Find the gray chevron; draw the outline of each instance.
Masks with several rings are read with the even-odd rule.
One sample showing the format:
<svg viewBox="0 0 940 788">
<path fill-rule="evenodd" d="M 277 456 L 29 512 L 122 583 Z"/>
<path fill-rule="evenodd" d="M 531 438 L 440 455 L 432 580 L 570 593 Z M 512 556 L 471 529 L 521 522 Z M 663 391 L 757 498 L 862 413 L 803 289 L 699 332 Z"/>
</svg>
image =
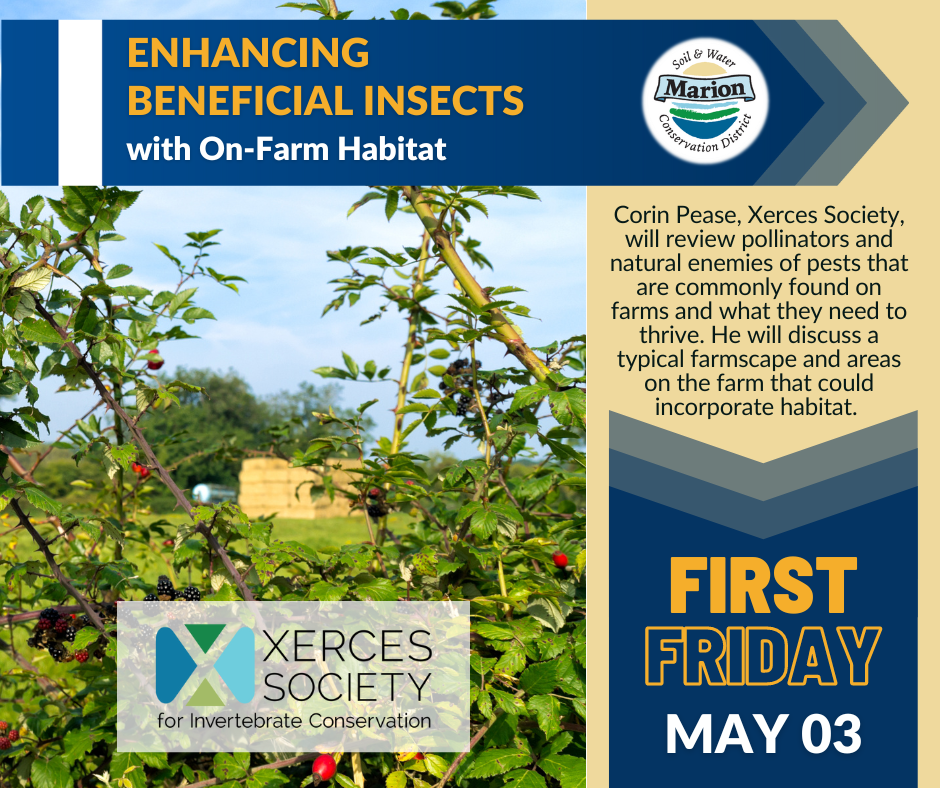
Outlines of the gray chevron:
<svg viewBox="0 0 940 788">
<path fill-rule="evenodd" d="M 917 451 L 913 450 L 817 483 L 806 486 L 767 501 L 763 501 L 611 450 L 608 486 L 759 538 L 765 539 L 913 488 L 917 486 Z"/>
<path fill-rule="evenodd" d="M 756 185 L 794 185 L 805 175 L 864 106 L 865 101 L 796 21 L 756 21 L 758 26 L 823 101 L 823 105 L 757 181 Z"/>
<path fill-rule="evenodd" d="M 769 500 L 809 485 L 818 483 L 905 453 L 917 448 L 917 413 L 913 412 L 765 463 L 742 456 L 614 412 L 610 412 L 609 441 L 610 449 L 761 501 Z"/>
<path fill-rule="evenodd" d="M 905 108 L 909 103 L 847 31 L 837 21 L 804 21 L 799 24 L 865 100 L 866 104 L 856 117 L 801 179 L 798 185 L 838 185 L 842 180 Z"/>
</svg>

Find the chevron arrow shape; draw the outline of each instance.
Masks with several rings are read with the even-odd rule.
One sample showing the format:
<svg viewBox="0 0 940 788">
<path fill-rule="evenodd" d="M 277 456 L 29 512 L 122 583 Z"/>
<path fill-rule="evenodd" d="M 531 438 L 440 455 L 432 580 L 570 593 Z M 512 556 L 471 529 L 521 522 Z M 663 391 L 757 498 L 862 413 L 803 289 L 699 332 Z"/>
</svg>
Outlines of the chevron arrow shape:
<svg viewBox="0 0 940 788">
<path fill-rule="evenodd" d="M 881 136 L 909 103 L 845 29 L 837 21 L 806 21 L 799 24 L 859 93 L 865 101 L 865 105 L 853 121 L 835 140 L 823 155 L 799 181 L 799 185 L 817 185 L 838 184 Z"/>
<path fill-rule="evenodd" d="M 756 185 L 796 185 L 819 159 L 865 105 L 864 99 L 806 32 L 797 21 L 757 21 L 757 25 L 788 60 L 824 103 L 821 107 L 758 180 Z"/>
<path fill-rule="evenodd" d="M 757 185 L 838 185 L 909 103 L 838 21 L 813 20 L 809 21 L 760 21 L 756 23 L 823 101 L 823 105 L 757 181 Z"/>
<path fill-rule="evenodd" d="M 610 412 L 610 487 L 748 534 L 762 540 L 917 486 L 917 414 L 911 413 L 771 461 L 762 463 L 616 413 Z"/>
</svg>

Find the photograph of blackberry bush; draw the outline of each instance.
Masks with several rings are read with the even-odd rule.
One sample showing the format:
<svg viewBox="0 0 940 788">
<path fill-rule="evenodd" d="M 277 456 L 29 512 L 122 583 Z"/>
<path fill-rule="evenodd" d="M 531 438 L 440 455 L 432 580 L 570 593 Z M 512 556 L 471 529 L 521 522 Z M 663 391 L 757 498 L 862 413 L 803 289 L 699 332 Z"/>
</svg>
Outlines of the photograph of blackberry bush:
<svg viewBox="0 0 940 788">
<path fill-rule="evenodd" d="M 4 627 L 0 634 L 0 784 L 42 788 L 321 785 L 397 788 L 579 788 L 586 784 L 586 339 L 567 335 L 533 348 L 522 334 L 530 310 L 515 300 L 528 284 L 514 277 L 513 261 L 468 235 L 470 226 L 513 199 L 536 220 L 541 206 L 536 192 L 524 186 L 372 186 L 349 210 L 350 245 L 317 253 L 330 272 L 315 284 L 326 300 L 321 319 L 355 327 L 379 322 L 402 338 L 399 357 L 368 359 L 325 345 L 316 374 L 330 381 L 374 389 L 375 395 L 356 407 L 315 409 L 316 438 L 299 443 L 296 417 L 266 427 L 258 445 L 227 442 L 199 446 L 194 457 L 231 463 L 261 454 L 312 472 L 296 496 L 346 501 L 358 536 L 333 550 L 313 548 L 272 517 L 249 519 L 234 501 L 196 504 L 182 484 L 178 463 L 160 460 L 185 434 L 153 430 L 160 419 L 213 392 L 164 370 L 176 341 L 189 338 L 212 313 L 198 302 L 203 285 L 246 290 L 244 279 L 219 272 L 219 230 L 188 232 L 181 249 L 158 244 L 173 285 L 156 291 L 127 264 L 109 262 L 108 244 L 119 242 L 123 215 L 135 209 L 138 193 L 117 188 L 67 187 L 52 197 L 35 196 L 16 208 L 0 193 L 0 552 Z M 122 753 L 116 751 L 116 657 L 120 602 L 134 600 L 183 619 L 200 600 L 470 600 L 472 620 L 471 746 L 463 753 Z M 71 390 L 93 393 L 95 406 L 62 431 L 45 434 L 53 399 Z M 496 15 L 492 2 L 435 4 L 451 20 L 484 20 Z M 359 218 L 370 210 L 399 233 L 399 245 L 370 244 Z M 350 12 L 324 2 L 286 5 L 322 19 L 346 19 Z M 52 485 L 44 471 L 63 454 L 78 468 L 64 485 Z M 385 408 L 394 414 L 388 434 L 375 436 L 371 415 Z M 155 632 L 140 627 L 128 645 L 146 649 Z M 531 304 L 543 334 L 554 317 Z M 336 210 L 321 192 L 310 191 L 320 210 Z M 173 514 L 159 515 L 159 496 L 176 507 Z M 424 18 L 400 9 L 395 19 Z"/>
</svg>

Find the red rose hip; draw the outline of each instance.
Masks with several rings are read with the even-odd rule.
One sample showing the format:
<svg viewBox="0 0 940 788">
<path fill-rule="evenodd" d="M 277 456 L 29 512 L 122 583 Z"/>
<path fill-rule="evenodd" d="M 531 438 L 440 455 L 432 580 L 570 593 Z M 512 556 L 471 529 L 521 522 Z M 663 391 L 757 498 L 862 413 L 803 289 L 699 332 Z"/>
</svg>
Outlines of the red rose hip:
<svg viewBox="0 0 940 788">
<path fill-rule="evenodd" d="M 314 760 L 312 768 L 313 778 L 312 785 L 317 786 L 324 782 L 329 781 L 336 773 L 336 763 L 333 757 L 328 754 L 322 754 Z"/>
<path fill-rule="evenodd" d="M 564 569 L 568 564 L 568 558 L 566 554 L 561 552 L 555 552 L 552 556 L 553 561 L 556 567 Z"/>
<path fill-rule="evenodd" d="M 148 361 L 147 364 L 148 369 L 153 370 L 159 370 L 164 364 L 164 360 L 155 360 L 151 361 Z M 149 351 L 148 355 L 154 354 L 155 355 L 159 355 L 159 351 L 156 349 L 152 349 L 154 350 Z"/>
</svg>

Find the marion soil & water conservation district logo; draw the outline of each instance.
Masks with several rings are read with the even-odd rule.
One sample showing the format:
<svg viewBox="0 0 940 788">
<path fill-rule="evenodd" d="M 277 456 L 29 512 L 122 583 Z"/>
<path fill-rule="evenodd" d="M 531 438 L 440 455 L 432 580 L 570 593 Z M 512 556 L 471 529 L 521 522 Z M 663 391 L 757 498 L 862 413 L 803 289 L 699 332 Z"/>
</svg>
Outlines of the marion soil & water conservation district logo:
<svg viewBox="0 0 940 788">
<path fill-rule="evenodd" d="M 715 164 L 730 160 L 743 152 L 757 139 L 765 123 L 769 108 L 769 96 L 766 82 L 761 71 L 753 59 L 739 47 L 719 39 L 697 38 L 678 44 L 667 51 L 655 62 L 644 83 L 641 101 L 646 122 L 652 135 L 661 146 L 676 157 L 694 164 Z"/>
</svg>

